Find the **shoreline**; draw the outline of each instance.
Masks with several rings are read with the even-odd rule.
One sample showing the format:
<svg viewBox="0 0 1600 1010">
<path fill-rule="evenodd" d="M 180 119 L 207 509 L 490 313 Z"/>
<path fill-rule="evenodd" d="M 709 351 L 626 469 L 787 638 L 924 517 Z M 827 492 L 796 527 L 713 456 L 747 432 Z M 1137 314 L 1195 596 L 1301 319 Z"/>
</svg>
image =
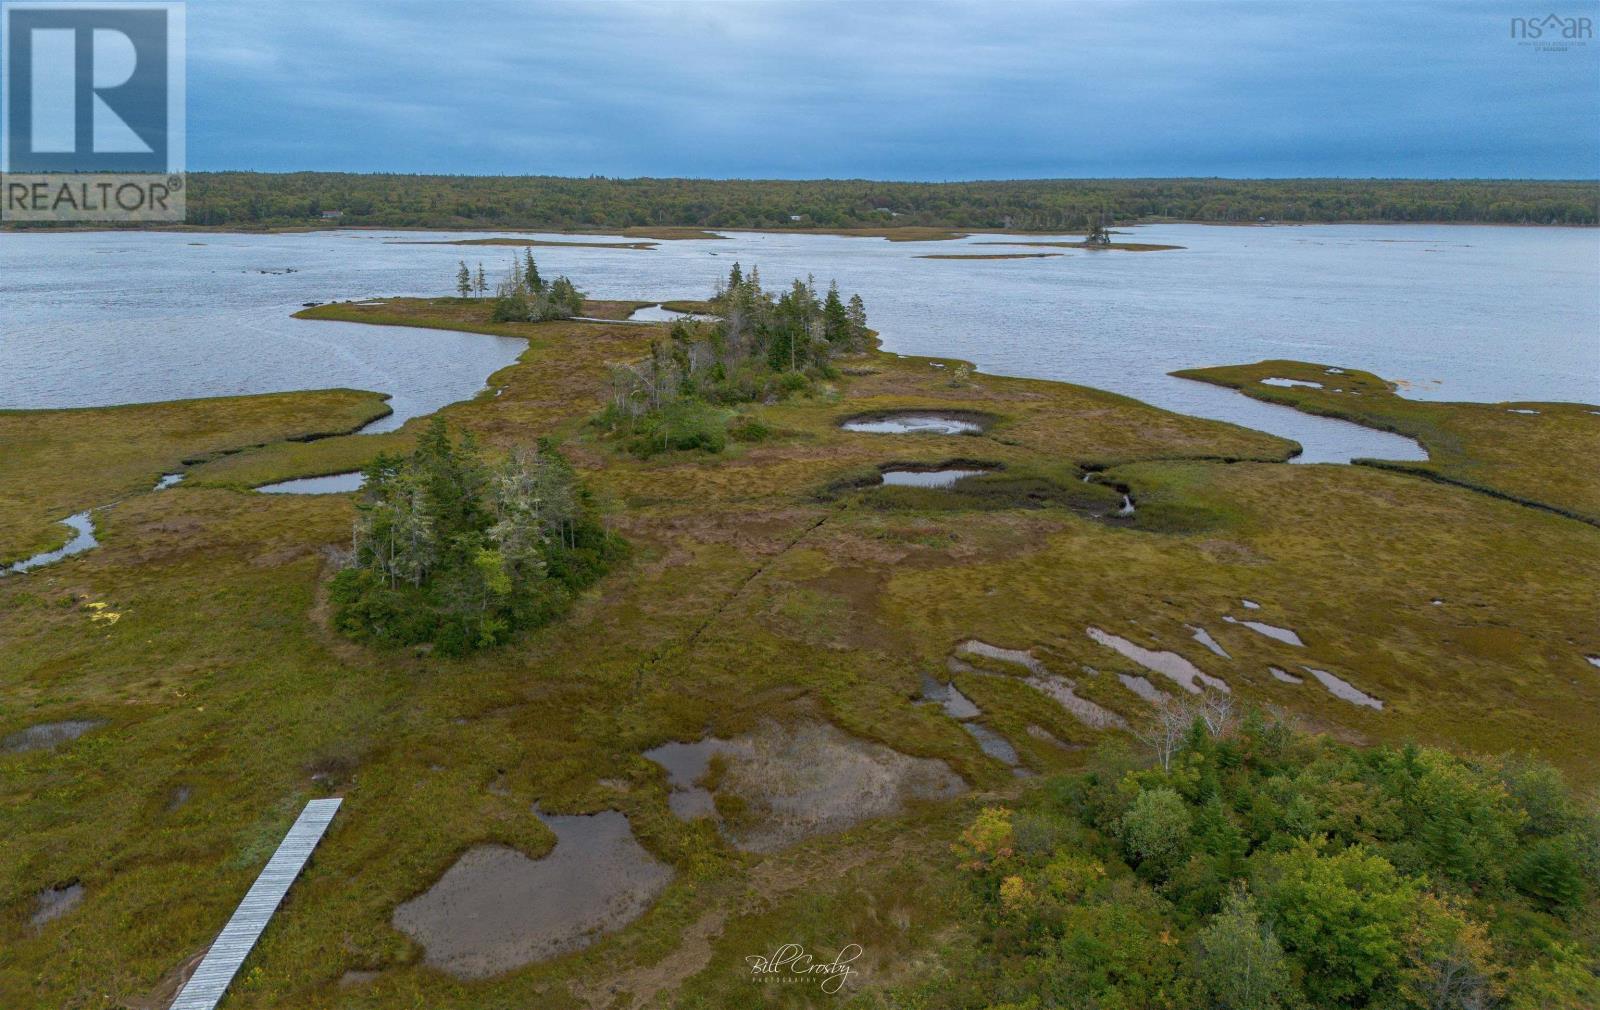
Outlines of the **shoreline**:
<svg viewBox="0 0 1600 1010">
<path fill-rule="evenodd" d="M 764 228 L 675 225 L 646 228 L 577 229 L 518 225 L 498 227 L 433 225 L 283 225 L 249 229 L 235 226 L 178 224 L 159 226 L 105 227 L 79 227 L 69 224 L 20 226 L 0 221 L 0 234 L 82 234 L 151 233 L 261 235 L 363 232 L 526 234 L 620 237 L 654 241 L 714 241 L 727 237 L 717 233 L 828 235 L 841 237 L 884 238 L 890 241 L 946 241 L 981 235 L 1051 236 L 1087 234 L 1081 229 L 1054 229 L 1036 230 L 930 225 L 842 228 Z M 1173 218 L 1117 222 L 1114 229 L 1172 225 L 1188 225 L 1231 228 L 1354 226 L 1436 226 L 1529 229 L 1600 230 L 1600 224 L 1580 224 L 1517 222 L 1370 219 L 1326 221 L 1215 221 Z M 902 230 L 947 233 L 936 237 L 894 238 L 884 233 Z M 667 234 L 673 232 L 699 232 L 704 234 Z"/>
</svg>

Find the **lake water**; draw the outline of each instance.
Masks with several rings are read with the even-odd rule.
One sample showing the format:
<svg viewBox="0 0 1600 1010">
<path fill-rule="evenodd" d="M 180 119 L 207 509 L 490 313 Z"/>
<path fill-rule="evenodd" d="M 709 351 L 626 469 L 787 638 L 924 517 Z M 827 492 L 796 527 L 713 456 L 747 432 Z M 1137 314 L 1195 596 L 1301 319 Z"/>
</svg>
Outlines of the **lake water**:
<svg viewBox="0 0 1600 1010">
<path fill-rule="evenodd" d="M 1071 381 L 1124 393 L 1173 410 L 1226 420 L 1292 437 L 1306 446 L 1306 461 L 1416 455 L 1404 439 L 1250 400 L 1235 392 L 1166 376 L 1173 369 L 1283 357 L 1367 369 L 1403 383 L 1405 395 L 1432 399 L 1600 401 L 1600 231 L 1570 229 L 1410 226 L 1221 227 L 1166 225 L 1129 229 L 1139 241 L 1183 245 L 1182 251 L 1140 253 L 1068 251 L 1055 259 L 919 260 L 929 252 L 1006 252 L 1003 235 L 929 244 L 777 233 L 732 233 L 732 239 L 662 242 L 654 250 L 535 248 L 543 274 L 570 274 L 592 297 L 643 300 L 705 296 L 735 260 L 759 267 L 770 287 L 807 273 L 862 294 L 888 351 L 967 358 L 984 371 Z M 502 273 L 516 249 L 395 243 L 419 234 L 344 231 L 283 235 L 146 233 L 0 234 L 0 407 L 64 407 L 337 386 L 391 393 L 395 414 L 373 428 L 379 431 L 479 391 L 490 373 L 514 360 L 523 342 L 490 336 L 290 319 L 304 301 L 451 293 L 458 259 Z"/>
</svg>

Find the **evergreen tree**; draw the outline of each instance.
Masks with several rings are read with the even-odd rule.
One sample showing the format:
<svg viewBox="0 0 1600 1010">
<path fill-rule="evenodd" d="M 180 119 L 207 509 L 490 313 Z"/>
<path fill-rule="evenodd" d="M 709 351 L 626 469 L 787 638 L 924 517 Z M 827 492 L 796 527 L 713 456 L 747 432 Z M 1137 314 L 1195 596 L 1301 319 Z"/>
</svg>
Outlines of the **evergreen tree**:
<svg viewBox="0 0 1600 1010">
<path fill-rule="evenodd" d="M 471 274 L 463 259 L 459 264 L 456 280 L 456 286 L 459 297 L 466 298 L 470 296 L 473 284 Z"/>
<path fill-rule="evenodd" d="M 525 248 L 525 260 L 523 266 L 523 271 L 525 282 L 532 293 L 539 294 L 544 292 L 546 285 L 540 275 L 530 248 Z"/>
<path fill-rule="evenodd" d="M 559 276 L 549 286 L 547 297 L 551 313 L 544 318 L 568 318 L 583 313 L 584 297 L 567 277 Z"/>
<path fill-rule="evenodd" d="M 478 296 L 482 296 L 487 293 L 488 287 L 486 276 L 483 264 L 480 260 L 477 269 L 475 283 L 475 290 Z"/>
<path fill-rule="evenodd" d="M 850 344 L 858 346 L 864 343 L 868 335 L 867 317 L 863 301 L 859 294 L 853 294 L 848 302 L 847 315 L 850 332 Z"/>
<path fill-rule="evenodd" d="M 341 631 L 386 645 L 430 642 L 450 655 L 500 643 L 516 628 L 545 622 L 555 616 L 575 592 L 597 578 L 620 549 L 620 542 L 601 528 L 573 472 L 554 450 L 517 451 L 501 466 L 489 466 L 470 435 L 454 441 L 441 419 L 435 419 L 408 458 L 381 455 L 370 467 L 355 525 L 351 560 L 330 589 Z"/>
<path fill-rule="evenodd" d="M 831 282 L 823 307 L 824 329 L 824 337 L 830 344 L 852 344 L 852 329 L 848 311 L 840 297 L 837 282 Z"/>
</svg>

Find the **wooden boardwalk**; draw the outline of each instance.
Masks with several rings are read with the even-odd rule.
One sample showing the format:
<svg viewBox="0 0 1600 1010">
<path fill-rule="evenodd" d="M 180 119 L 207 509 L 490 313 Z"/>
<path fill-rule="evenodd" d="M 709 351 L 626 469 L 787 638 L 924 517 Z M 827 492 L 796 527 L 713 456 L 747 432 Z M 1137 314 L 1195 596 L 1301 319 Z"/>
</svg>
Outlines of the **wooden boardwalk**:
<svg viewBox="0 0 1600 1010">
<path fill-rule="evenodd" d="M 214 1010 L 327 828 L 342 801 L 338 798 L 310 800 L 171 1006 L 171 1010 Z"/>
</svg>

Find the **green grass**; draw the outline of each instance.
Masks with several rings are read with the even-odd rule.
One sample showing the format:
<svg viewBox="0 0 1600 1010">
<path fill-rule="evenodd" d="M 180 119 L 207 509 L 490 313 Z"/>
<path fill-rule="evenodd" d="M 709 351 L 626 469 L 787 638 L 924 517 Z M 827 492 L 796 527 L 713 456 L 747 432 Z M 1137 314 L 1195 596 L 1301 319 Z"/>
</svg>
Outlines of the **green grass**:
<svg viewBox="0 0 1600 1010">
<path fill-rule="evenodd" d="M 149 490 L 161 475 L 182 470 L 190 463 L 263 444 L 302 444 L 307 440 L 352 431 L 391 412 L 379 393 L 337 389 L 307 393 L 232 397 L 87 409 L 36 411 L 0 410 L 0 564 L 62 545 L 71 532 L 57 523 L 63 516 Z"/>
<path fill-rule="evenodd" d="M 7 458 L 6 488 L 47 488 L 62 459 L 93 451 L 101 477 L 61 492 L 61 506 L 154 479 L 168 461 L 264 440 L 265 446 L 215 458 L 172 491 L 132 497 L 99 515 L 101 548 L 23 577 L 0 579 L 0 734 L 58 718 L 102 718 L 107 724 L 59 751 L 0 755 L 0 999 L 8 1009 L 136 1005 L 214 936 L 304 799 L 334 792 L 347 798 L 335 824 L 248 963 L 227 1007 L 580 1007 L 649 992 L 657 1005 L 748 1006 L 745 956 L 781 940 L 824 949 L 846 936 L 869 947 L 864 1007 L 881 987 L 957 966 L 966 936 L 950 895 L 948 842 L 980 804 L 1020 787 L 952 721 L 912 698 L 962 638 L 1033 650 L 1083 696 L 1136 719 L 1143 707 L 1114 677 L 1134 668 L 1084 635 L 1090 625 L 1183 655 L 1230 683 L 1243 702 L 1276 705 L 1310 726 L 1352 740 L 1420 740 L 1460 749 L 1540 752 L 1593 791 L 1600 743 L 1591 730 L 1600 682 L 1582 655 L 1599 654 L 1600 538 L 1590 526 L 1480 494 L 1375 468 L 1277 466 L 1295 447 L 1282 439 L 1074 385 L 976 375 L 953 386 L 951 368 L 875 352 L 840 361 L 841 378 L 807 396 L 751 409 L 766 438 L 640 460 L 616 451 L 586 422 L 606 400 L 606 362 L 636 359 L 661 328 L 577 322 L 491 325 L 486 303 L 446 299 L 319 307 L 316 317 L 494 332 L 528 339 L 529 348 L 478 397 L 440 412 L 496 453 L 550 434 L 604 503 L 607 525 L 635 545 L 630 559 L 582 597 L 563 621 L 461 660 L 363 649 L 328 629 L 325 548 L 348 544 L 353 508 L 348 496 L 265 496 L 241 490 L 270 481 L 348 469 L 411 444 L 416 421 L 391 434 L 283 442 L 294 433 L 351 428 L 378 404 L 371 393 L 284 394 L 280 434 L 205 420 L 218 400 L 164 406 L 159 445 L 128 422 L 136 408 L 0 415 L 51 451 Z M 550 844 L 531 807 L 556 812 L 623 810 L 645 847 L 677 870 L 676 880 L 646 917 L 586 951 L 470 986 L 428 970 L 388 917 L 475 843 L 499 840 L 537 856 Z M 943 758 L 976 788 L 972 796 L 758 858 L 669 813 L 664 775 L 640 753 L 666 740 L 738 734 L 766 719 L 819 718 L 912 755 Z M 959 682 L 1035 771 L 1066 772 L 1101 738 L 1005 672 Z M 969 491 L 878 506 L 862 498 L 818 499 L 821 489 L 892 462 L 932 464 L 960 458 L 1004 465 Z M 880 436 L 840 431 L 846 416 L 905 408 L 981 412 L 995 421 L 978 437 Z M 1125 484 L 1140 504 L 1136 522 L 1117 526 L 1064 504 L 1008 500 L 1023 480 L 1104 501 Z M 1318 664 L 1387 701 L 1382 714 L 1268 677 L 1266 665 Z M 88 891 L 82 906 L 37 931 L 28 922 L 38 890 L 76 878 Z M 1299 651 L 1219 620 L 1224 612 L 1296 628 L 1307 644 Z M 1225 662 L 1194 643 L 1185 624 L 1203 624 L 1235 657 Z M 69 511 L 29 490 L 25 500 L 41 522 Z M 350 969 L 383 969 L 371 985 L 340 988 L 338 978 Z M 92 619 L 95 601 L 122 615 L 114 625 Z M 1035 724 L 1068 748 L 1026 735 Z"/>
<path fill-rule="evenodd" d="M 1600 450 L 1600 408 L 1589 404 L 1540 402 L 1472 403 L 1409 399 L 1396 393 L 1396 385 L 1371 373 L 1348 369 L 1330 373 L 1328 365 L 1278 360 L 1253 364 L 1178 371 L 1175 375 L 1234 388 L 1254 398 L 1413 437 L 1429 452 L 1428 462 L 1361 460 L 1356 462 L 1449 482 L 1600 525 L 1600 482 L 1594 477 L 1594 462 Z M 1275 377 L 1320 383 L 1323 388 L 1268 386 L 1259 380 Z"/>
</svg>

